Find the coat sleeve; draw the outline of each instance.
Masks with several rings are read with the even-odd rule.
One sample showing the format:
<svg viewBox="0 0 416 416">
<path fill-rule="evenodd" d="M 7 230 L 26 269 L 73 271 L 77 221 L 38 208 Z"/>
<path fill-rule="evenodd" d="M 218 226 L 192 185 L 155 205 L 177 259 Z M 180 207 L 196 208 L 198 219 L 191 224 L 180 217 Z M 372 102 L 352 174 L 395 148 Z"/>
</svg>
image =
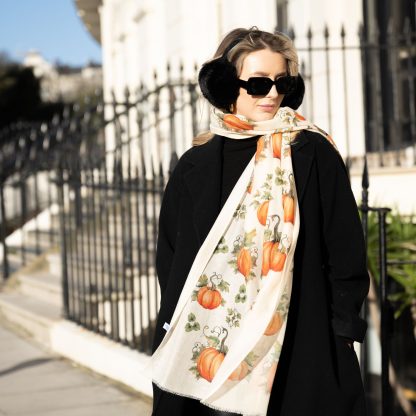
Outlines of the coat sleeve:
<svg viewBox="0 0 416 416">
<path fill-rule="evenodd" d="M 181 159 L 177 163 L 170 176 L 164 190 L 159 214 L 157 243 L 156 248 L 156 270 L 162 295 L 167 287 L 168 279 L 175 251 L 175 242 L 178 228 L 179 206 L 181 195 Z"/>
<path fill-rule="evenodd" d="M 316 157 L 318 168 L 320 195 L 322 210 L 322 230 L 325 253 L 327 274 L 329 278 L 332 317 L 331 324 L 335 334 L 362 343 L 367 329 L 367 322 L 359 316 L 363 302 L 368 293 L 370 280 L 367 268 L 366 251 L 363 231 L 358 209 L 351 187 L 346 167 L 340 154 L 326 138 L 319 134 L 316 149 Z"/>
</svg>

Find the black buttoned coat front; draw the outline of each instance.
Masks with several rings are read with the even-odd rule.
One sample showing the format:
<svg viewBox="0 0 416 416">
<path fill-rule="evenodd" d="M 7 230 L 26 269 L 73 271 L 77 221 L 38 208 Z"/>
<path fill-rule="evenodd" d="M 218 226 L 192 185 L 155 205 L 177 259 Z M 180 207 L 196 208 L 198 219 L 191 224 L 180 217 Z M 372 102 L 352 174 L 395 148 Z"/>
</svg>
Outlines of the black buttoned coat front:
<svg viewBox="0 0 416 416">
<path fill-rule="evenodd" d="M 350 348 L 343 336 L 362 343 L 368 324 L 358 315 L 369 288 L 369 276 L 367 272 L 364 237 L 357 207 L 342 157 L 328 140 L 318 133 L 303 130 L 292 145 L 292 161 L 300 211 L 300 227 L 294 260 L 293 286 L 284 342 L 269 401 L 268 416 L 366 416 L 364 391 L 356 352 Z M 166 186 L 160 211 L 156 263 L 157 273 L 161 290 L 161 302 L 153 345 L 153 353 L 166 333 L 162 327 L 165 322 L 169 323 L 191 266 L 198 251 L 220 211 L 222 151 L 222 138 L 218 134 L 205 144 L 192 147 L 181 156 Z M 154 395 L 153 416 L 171 415 L 178 416 L 184 414 L 184 401 L 189 399 L 163 391 L 153 384 Z"/>
</svg>

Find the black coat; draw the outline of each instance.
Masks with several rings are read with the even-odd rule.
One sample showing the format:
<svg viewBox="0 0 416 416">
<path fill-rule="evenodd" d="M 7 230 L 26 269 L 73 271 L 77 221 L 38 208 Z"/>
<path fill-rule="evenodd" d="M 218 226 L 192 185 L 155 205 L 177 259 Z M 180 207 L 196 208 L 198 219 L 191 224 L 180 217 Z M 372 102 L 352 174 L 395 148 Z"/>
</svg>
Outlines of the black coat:
<svg viewBox="0 0 416 416">
<path fill-rule="evenodd" d="M 285 337 L 268 407 L 268 416 L 362 416 L 366 415 L 364 391 L 356 352 L 348 346 L 343 336 L 362 343 L 368 326 L 358 315 L 369 288 L 369 277 L 366 265 L 365 242 L 356 202 L 353 195 L 343 159 L 328 140 L 318 133 L 303 130 L 297 137 L 297 143 L 292 144 L 292 160 L 300 211 L 300 229 L 295 252 L 292 294 Z M 154 352 L 166 333 L 162 326 L 171 319 L 186 278 L 196 255 L 220 210 L 221 170 L 221 136 L 214 136 L 208 143 L 188 149 L 180 158 L 166 186 L 160 213 L 156 265 L 162 296 L 153 345 Z M 183 405 L 186 398 L 163 391 L 153 384 L 154 396 L 153 416 L 185 414 Z"/>
</svg>

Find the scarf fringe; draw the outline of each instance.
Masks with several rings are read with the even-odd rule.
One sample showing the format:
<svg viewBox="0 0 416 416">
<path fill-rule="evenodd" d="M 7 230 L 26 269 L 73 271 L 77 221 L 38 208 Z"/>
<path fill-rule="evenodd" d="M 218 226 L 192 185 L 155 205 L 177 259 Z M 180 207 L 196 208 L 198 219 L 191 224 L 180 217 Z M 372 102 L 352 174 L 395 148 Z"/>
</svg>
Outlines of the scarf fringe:
<svg viewBox="0 0 416 416">
<path fill-rule="evenodd" d="M 262 416 L 262 413 L 242 413 L 236 409 L 231 410 L 229 409 L 225 409 L 218 406 L 212 405 L 213 404 L 202 403 L 199 397 L 191 395 L 185 394 L 180 394 L 173 390 L 167 388 L 161 385 L 157 380 L 153 379 L 152 378 L 152 382 L 160 389 L 168 393 L 176 396 L 183 397 L 191 399 L 196 400 L 202 405 L 219 411 L 228 413 L 232 413 L 243 416 Z"/>
</svg>

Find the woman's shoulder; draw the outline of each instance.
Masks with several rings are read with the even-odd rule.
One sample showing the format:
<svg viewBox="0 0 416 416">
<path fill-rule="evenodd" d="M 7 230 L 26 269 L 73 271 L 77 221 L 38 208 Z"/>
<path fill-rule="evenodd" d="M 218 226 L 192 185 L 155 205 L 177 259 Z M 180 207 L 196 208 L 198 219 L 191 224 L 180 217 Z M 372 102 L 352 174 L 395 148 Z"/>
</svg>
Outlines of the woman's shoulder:
<svg viewBox="0 0 416 416">
<path fill-rule="evenodd" d="M 342 157 L 339 151 L 335 142 L 329 134 L 319 128 L 311 130 L 303 130 L 300 136 L 300 140 L 311 143 L 314 147 L 316 152 L 319 152 L 318 156 L 337 158 Z"/>
<path fill-rule="evenodd" d="M 316 128 L 302 130 L 300 135 L 299 136 L 300 140 L 305 140 L 306 142 L 310 142 L 314 144 L 316 146 L 326 146 L 330 143 L 332 147 L 334 147 L 332 143 L 331 142 L 332 138 L 323 130 L 317 127 L 314 127 Z"/>
<path fill-rule="evenodd" d="M 220 138 L 218 136 L 214 136 L 213 138 L 202 144 L 192 146 L 183 152 L 179 157 L 172 171 L 170 176 L 173 177 L 181 176 L 184 174 L 194 166 L 198 164 L 202 161 L 209 157 L 212 153 L 216 151 L 215 146 L 219 143 L 214 143 L 213 140 L 217 140 Z"/>
<path fill-rule="evenodd" d="M 222 138 L 218 135 L 214 135 L 212 138 L 201 144 L 194 145 L 187 149 L 180 157 L 178 162 L 180 161 L 184 164 L 188 163 L 195 164 L 207 157 L 209 155 L 221 149 L 222 142 Z"/>
<path fill-rule="evenodd" d="M 319 128 L 315 130 L 303 130 L 303 139 L 310 142 L 314 147 L 314 154 L 318 166 L 324 166 L 330 170 L 333 171 L 340 168 L 346 172 L 347 170 L 344 160 L 335 142 L 329 134 Z"/>
</svg>

